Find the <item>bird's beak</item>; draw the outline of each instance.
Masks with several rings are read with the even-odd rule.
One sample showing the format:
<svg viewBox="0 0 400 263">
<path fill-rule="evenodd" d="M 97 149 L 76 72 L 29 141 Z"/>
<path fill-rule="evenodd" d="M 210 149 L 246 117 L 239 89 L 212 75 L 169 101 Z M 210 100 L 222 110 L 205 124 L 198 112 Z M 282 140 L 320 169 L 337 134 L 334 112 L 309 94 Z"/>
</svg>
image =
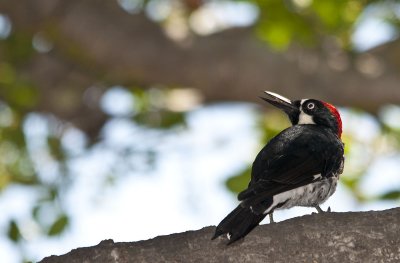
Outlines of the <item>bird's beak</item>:
<svg viewBox="0 0 400 263">
<path fill-rule="evenodd" d="M 289 116 L 291 116 L 298 112 L 299 110 L 292 102 L 291 100 L 278 94 L 272 92 L 266 91 L 265 90 L 265 95 L 266 93 L 267 97 L 260 97 L 260 98 L 278 108 L 282 110 Z"/>
</svg>

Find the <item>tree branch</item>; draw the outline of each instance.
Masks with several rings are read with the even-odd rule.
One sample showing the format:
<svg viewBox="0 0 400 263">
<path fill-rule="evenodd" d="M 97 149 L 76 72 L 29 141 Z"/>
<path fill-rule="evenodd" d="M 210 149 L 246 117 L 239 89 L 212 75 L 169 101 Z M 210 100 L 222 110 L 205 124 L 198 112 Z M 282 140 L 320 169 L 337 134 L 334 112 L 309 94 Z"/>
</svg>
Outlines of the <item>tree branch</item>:
<svg viewBox="0 0 400 263">
<path fill-rule="evenodd" d="M 243 240 L 237 242 L 230 246 L 225 245 L 227 240 L 223 237 L 215 241 L 210 240 L 215 227 L 207 227 L 200 230 L 157 237 L 150 240 L 128 243 L 115 243 L 111 240 L 105 240 L 96 246 L 76 249 L 63 256 L 53 256 L 43 259 L 41 263 L 64 262 L 117 262 L 121 263 L 132 262 L 245 262 L 400 262 L 400 256 L 400 208 L 381 211 L 334 213 L 313 214 L 291 219 L 278 223 L 259 226 Z"/>
<path fill-rule="evenodd" d="M 268 49 L 265 43 L 256 38 L 253 28 L 232 29 L 212 35 L 200 37 L 193 36 L 184 43 L 177 43 L 166 37 L 160 25 L 149 20 L 142 14 L 132 15 L 121 9 L 115 1 L 79 0 L 38 0 L 33 3 L 29 0 L 21 0 L 15 3 L 11 1 L 0 1 L 0 11 L 10 16 L 14 31 L 33 36 L 38 31 L 54 44 L 53 49 L 47 53 L 37 53 L 24 64 L 19 73 L 24 76 L 29 76 L 42 95 L 39 101 L 38 110 L 50 112 L 76 124 L 85 131 L 100 127 L 104 118 L 98 106 L 86 105 L 82 99 L 87 89 L 94 85 L 104 90 L 108 85 L 121 84 L 147 87 L 156 84 L 198 88 L 207 102 L 220 101 L 257 101 L 257 96 L 264 90 L 278 91 L 292 98 L 312 97 L 326 100 L 338 105 L 359 107 L 374 112 L 382 105 L 390 103 L 400 104 L 400 78 L 398 60 L 398 41 L 358 55 L 344 53 L 331 40 L 317 49 L 309 49 L 294 47 L 284 53 L 276 53 Z M 66 92 L 72 98 L 65 103 L 58 103 Z M 75 103 L 83 103 L 83 107 L 76 107 Z M 87 121 L 91 116 L 97 116 L 95 120 Z M 84 127 L 97 121 L 92 127 Z"/>
</svg>

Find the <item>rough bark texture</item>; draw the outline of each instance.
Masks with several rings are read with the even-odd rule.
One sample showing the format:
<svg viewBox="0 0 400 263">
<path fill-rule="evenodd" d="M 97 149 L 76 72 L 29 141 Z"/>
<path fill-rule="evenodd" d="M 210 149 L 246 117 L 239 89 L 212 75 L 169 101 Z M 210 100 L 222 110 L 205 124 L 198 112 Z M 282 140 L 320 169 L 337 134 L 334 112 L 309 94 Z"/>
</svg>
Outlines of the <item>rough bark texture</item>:
<svg viewBox="0 0 400 263">
<path fill-rule="evenodd" d="M 257 228 L 244 239 L 230 246 L 226 246 L 226 238 L 220 238 L 214 241 L 209 240 L 216 227 L 206 227 L 200 230 L 157 237 L 150 240 L 128 243 L 115 243 L 111 240 L 105 240 L 96 246 L 76 249 L 63 256 L 53 256 L 43 259 L 41 263 L 66 262 L 70 263 L 79 262 L 116 262 L 120 263 L 129 262 L 249 262 L 362 262 L 400 262 L 400 208 L 381 211 L 336 213 L 312 214 L 273 224 L 263 225 Z"/>
</svg>

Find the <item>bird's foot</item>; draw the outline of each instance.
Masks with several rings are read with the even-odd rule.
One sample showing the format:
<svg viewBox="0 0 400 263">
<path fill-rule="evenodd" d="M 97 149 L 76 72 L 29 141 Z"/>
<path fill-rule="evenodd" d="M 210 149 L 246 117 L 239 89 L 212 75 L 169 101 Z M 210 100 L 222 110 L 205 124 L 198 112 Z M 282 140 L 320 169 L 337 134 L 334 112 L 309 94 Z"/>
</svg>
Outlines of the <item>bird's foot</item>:
<svg viewBox="0 0 400 263">
<path fill-rule="evenodd" d="M 269 216 L 270 224 L 272 223 L 276 223 L 275 222 L 273 218 L 273 213 L 270 213 Z"/>
<path fill-rule="evenodd" d="M 325 211 L 320 208 L 321 207 L 317 205 L 315 206 L 314 206 L 318 212 L 319 213 L 331 212 L 331 208 L 329 206 L 328 209 Z"/>
</svg>

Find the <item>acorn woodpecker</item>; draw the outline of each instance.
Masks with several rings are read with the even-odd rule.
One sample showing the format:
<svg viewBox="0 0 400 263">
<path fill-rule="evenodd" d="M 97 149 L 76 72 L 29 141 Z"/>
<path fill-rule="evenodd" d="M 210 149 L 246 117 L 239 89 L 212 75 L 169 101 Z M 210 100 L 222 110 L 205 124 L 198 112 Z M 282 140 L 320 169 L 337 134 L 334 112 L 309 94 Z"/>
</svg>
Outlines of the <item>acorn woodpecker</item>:
<svg viewBox="0 0 400 263">
<path fill-rule="evenodd" d="M 259 153 L 253 163 L 250 182 L 247 189 L 241 192 L 238 196 L 240 203 L 234 210 L 223 219 L 217 227 L 213 239 L 226 233 L 229 240 L 228 245 L 245 236 L 259 224 L 266 216 L 270 214 L 270 221 L 273 222 L 272 214 L 275 209 L 284 209 L 296 206 L 315 207 L 319 212 L 323 212 L 319 206 L 324 202 L 335 192 L 339 175 L 343 172 L 344 160 L 344 145 L 341 140 L 342 122 L 338 110 L 331 104 L 313 99 L 291 100 L 272 92 L 265 91 L 266 95 L 262 99 L 285 112 L 293 125 L 284 130 L 268 142 Z"/>
</svg>

